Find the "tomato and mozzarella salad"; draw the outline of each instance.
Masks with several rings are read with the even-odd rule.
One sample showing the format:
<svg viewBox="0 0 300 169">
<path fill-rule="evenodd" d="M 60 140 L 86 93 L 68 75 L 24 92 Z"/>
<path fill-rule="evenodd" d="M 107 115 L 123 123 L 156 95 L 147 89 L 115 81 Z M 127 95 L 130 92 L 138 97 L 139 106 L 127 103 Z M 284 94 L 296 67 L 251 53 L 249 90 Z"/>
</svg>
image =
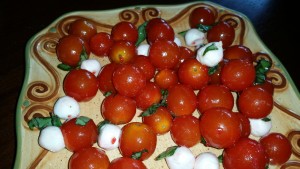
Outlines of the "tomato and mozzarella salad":
<svg viewBox="0 0 300 169">
<path fill-rule="evenodd" d="M 194 9 L 189 16 L 189 29 L 178 32 L 163 18 L 158 17 L 150 19 L 139 25 L 124 21 L 120 21 L 113 26 L 110 32 L 100 32 L 94 23 L 87 19 L 81 18 L 70 23 L 67 34 L 58 41 L 56 48 L 57 59 L 61 62 L 57 67 L 67 72 L 62 85 L 65 96 L 59 97 L 54 104 L 51 117 L 41 118 L 34 118 L 28 123 L 31 129 L 35 127 L 40 128 L 39 145 L 43 148 L 56 153 L 64 148 L 73 153 L 70 159 L 68 168 L 73 169 L 84 166 L 107 169 L 133 167 L 139 169 L 150 168 L 143 163 L 152 158 L 155 151 L 161 154 L 151 162 L 164 159 L 169 169 L 217 169 L 221 167 L 228 169 L 262 169 L 270 165 L 280 165 L 286 162 L 291 155 L 291 144 L 283 134 L 276 137 L 272 135 L 271 113 L 273 108 L 273 97 L 274 87 L 267 79 L 266 75 L 272 64 L 263 58 L 255 62 L 251 49 L 244 45 L 234 44 L 235 34 L 235 28 L 227 21 L 217 21 L 217 16 L 209 7 L 203 6 Z M 99 91 L 105 97 L 101 102 L 98 112 L 88 112 L 100 114 L 101 119 L 92 119 L 80 110 L 80 103 L 87 103 L 95 97 Z M 196 153 L 190 150 L 195 146 L 201 146 L 224 151 L 219 154 L 205 151 Z M 166 134 L 170 135 L 169 143 L 165 143 L 166 149 L 157 148 L 159 143 L 158 138 Z M 106 151 L 119 150 L 119 157 L 114 159 L 106 155 Z M 109 63 L 101 63 L 98 58 L 108 58 Z M 141 121 L 133 121 L 136 116 Z M 279 136 L 284 141 L 279 141 Z M 253 161 L 249 161 L 250 156 Z"/>
</svg>

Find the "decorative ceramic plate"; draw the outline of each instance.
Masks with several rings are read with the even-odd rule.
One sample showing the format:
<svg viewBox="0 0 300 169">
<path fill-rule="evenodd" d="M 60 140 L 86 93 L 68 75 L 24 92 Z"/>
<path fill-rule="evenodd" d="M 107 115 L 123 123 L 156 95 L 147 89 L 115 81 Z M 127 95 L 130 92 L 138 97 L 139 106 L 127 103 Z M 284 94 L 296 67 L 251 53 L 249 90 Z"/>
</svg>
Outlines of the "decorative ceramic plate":
<svg viewBox="0 0 300 169">
<path fill-rule="evenodd" d="M 234 44 L 242 44 L 250 48 L 256 58 L 263 57 L 273 62 L 270 72 L 266 75 L 273 83 L 275 87 L 274 100 L 274 106 L 271 116 L 273 128 L 270 130 L 282 133 L 287 136 L 292 144 L 293 149 L 293 153 L 289 161 L 280 167 L 271 166 L 270 168 L 300 168 L 300 149 L 299 145 L 300 139 L 300 95 L 288 73 L 281 63 L 264 44 L 257 35 L 251 23 L 247 17 L 240 13 L 235 11 L 210 2 L 196 2 L 179 5 L 157 6 L 152 5 L 142 6 L 137 6 L 111 10 L 97 11 L 89 11 L 71 12 L 60 17 L 44 29 L 30 39 L 26 47 L 26 74 L 19 100 L 16 115 L 17 118 L 16 123 L 18 144 L 17 155 L 15 163 L 15 169 L 26 168 L 39 168 L 43 169 L 54 168 L 67 168 L 69 158 L 72 154 L 66 149 L 56 153 L 45 150 L 38 145 L 39 130 L 29 130 L 27 123 L 32 117 L 41 116 L 49 116 L 55 101 L 60 97 L 65 95 L 62 89 L 62 81 L 67 73 L 57 68 L 59 62 L 56 56 L 55 49 L 58 39 L 67 34 L 67 28 L 69 23 L 79 18 L 86 18 L 94 22 L 97 26 L 98 31 L 110 32 L 113 25 L 120 21 L 129 21 L 138 26 L 149 19 L 156 17 L 162 17 L 172 26 L 176 33 L 189 29 L 188 19 L 189 15 L 194 8 L 201 6 L 205 6 L 211 8 L 217 16 L 217 20 L 225 20 L 235 27 L 236 33 Z M 158 141 L 155 153 L 148 159 L 144 162 L 149 169 L 168 168 L 164 160 L 154 161 L 154 158 L 168 147 L 176 144 L 171 140 L 170 133 L 162 136 L 158 136 Z M 93 118 L 96 124 L 103 120 L 100 114 L 99 107 L 103 98 L 100 90 L 94 99 L 88 102 L 80 103 L 81 111 L 87 114 L 80 114 Z M 221 154 L 221 150 L 206 147 L 199 143 L 191 149 L 195 156 L 201 152 L 208 151 L 214 152 L 217 156 Z M 121 156 L 118 150 L 107 151 L 107 154 L 111 160 L 117 157 Z M 91 57 L 99 60 L 102 65 L 108 63 L 108 58 L 100 58 L 92 55 Z M 140 121 L 136 116 L 133 120 Z"/>
</svg>

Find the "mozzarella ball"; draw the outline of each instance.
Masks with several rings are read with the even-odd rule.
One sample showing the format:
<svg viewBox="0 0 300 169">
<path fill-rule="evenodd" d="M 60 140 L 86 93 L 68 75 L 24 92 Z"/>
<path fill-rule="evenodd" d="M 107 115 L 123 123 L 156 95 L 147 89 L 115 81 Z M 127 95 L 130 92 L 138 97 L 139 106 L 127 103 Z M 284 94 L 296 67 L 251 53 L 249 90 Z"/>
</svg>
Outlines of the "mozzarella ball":
<svg viewBox="0 0 300 169">
<path fill-rule="evenodd" d="M 119 126 L 112 124 L 105 124 L 105 125 L 101 127 L 98 137 L 98 143 L 99 147 L 100 147 L 106 150 L 111 150 L 115 149 L 119 147 L 119 141 L 121 134 L 121 129 Z"/>
<path fill-rule="evenodd" d="M 258 137 L 261 137 L 269 133 L 272 127 L 272 123 L 270 119 L 270 121 L 265 121 L 262 119 L 255 119 L 249 118 L 251 129 L 251 135 Z"/>
<path fill-rule="evenodd" d="M 193 29 L 190 29 L 186 32 L 185 37 L 185 41 L 187 46 L 199 46 L 203 44 L 204 44 L 205 38 L 206 34 L 202 32 L 195 28 L 191 28 Z"/>
<path fill-rule="evenodd" d="M 101 69 L 101 65 L 99 61 L 95 59 L 87 59 L 89 60 L 84 60 L 81 64 L 81 69 L 84 69 L 92 73 L 96 76 L 98 76 L 99 73 Z"/>
<path fill-rule="evenodd" d="M 63 135 L 60 128 L 55 126 L 48 126 L 41 130 L 38 141 L 39 145 L 44 148 L 52 152 L 57 152 L 65 148 L 65 145 Z"/>
<path fill-rule="evenodd" d="M 175 36 L 174 41 L 177 45 L 178 46 L 182 46 L 181 40 L 177 37 L 176 38 Z"/>
<path fill-rule="evenodd" d="M 195 162 L 194 169 L 219 169 L 219 163 L 218 159 L 216 155 L 210 152 L 206 152 L 199 154 L 197 157 Z"/>
<path fill-rule="evenodd" d="M 181 146 L 176 149 L 174 154 L 173 155 L 166 158 L 167 166 L 168 164 L 169 169 L 193 169 L 195 161 L 195 158 L 190 149 L 184 146 Z"/>
<path fill-rule="evenodd" d="M 142 44 L 138 46 L 137 49 L 137 54 L 140 55 L 148 56 L 149 55 L 149 51 L 150 45 L 148 44 Z"/>
<path fill-rule="evenodd" d="M 80 111 L 79 103 L 73 98 L 69 96 L 65 96 L 61 97 L 56 101 L 54 106 L 53 113 L 59 117 L 59 118 L 67 120 L 67 119 L 71 119 L 77 117 L 79 115 Z"/>
<path fill-rule="evenodd" d="M 197 50 L 197 54 L 196 59 L 201 63 L 209 67 L 213 67 L 217 65 L 223 58 L 223 52 L 222 43 L 221 41 L 219 42 L 213 42 L 209 43 L 202 47 Z"/>
</svg>

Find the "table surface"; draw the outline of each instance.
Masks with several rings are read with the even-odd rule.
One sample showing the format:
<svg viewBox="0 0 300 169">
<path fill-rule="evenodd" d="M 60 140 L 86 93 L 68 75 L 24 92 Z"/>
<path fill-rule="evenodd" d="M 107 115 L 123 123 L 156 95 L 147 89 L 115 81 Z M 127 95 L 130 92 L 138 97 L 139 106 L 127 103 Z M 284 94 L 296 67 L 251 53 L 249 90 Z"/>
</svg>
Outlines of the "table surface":
<svg viewBox="0 0 300 169">
<path fill-rule="evenodd" d="M 21 1 L 5 0 L 0 2 L 0 18 L 1 22 L 0 26 L 1 42 L 2 46 L 0 66 L 0 94 L 1 102 L 0 111 L 2 118 L 0 118 L 1 127 L 0 132 L 1 137 L 0 142 L 0 160 L 1 168 L 12 168 L 14 161 L 16 146 L 15 121 L 16 106 L 19 94 L 23 83 L 25 66 L 25 46 L 30 37 L 44 28 L 60 16 L 68 12 L 83 10 L 100 10 L 117 8 L 127 6 L 132 6 L 142 4 L 179 4 L 193 1 L 185 0 L 169 0 L 165 1 L 137 0 L 124 0 L 111 3 L 100 0 L 92 0 L 78 1 L 64 0 L 63 3 L 58 0 L 53 0 L 44 2 L 32 0 L 30 1 Z M 292 25 L 299 20 L 296 5 L 290 4 L 282 0 L 239 0 L 213 0 L 211 1 L 245 14 L 252 22 L 259 36 L 266 45 L 279 59 L 283 64 L 292 78 L 298 89 L 300 89 L 300 79 L 297 67 L 299 64 L 296 60 L 299 55 L 296 49 L 300 46 L 299 39 L 298 27 Z"/>
</svg>

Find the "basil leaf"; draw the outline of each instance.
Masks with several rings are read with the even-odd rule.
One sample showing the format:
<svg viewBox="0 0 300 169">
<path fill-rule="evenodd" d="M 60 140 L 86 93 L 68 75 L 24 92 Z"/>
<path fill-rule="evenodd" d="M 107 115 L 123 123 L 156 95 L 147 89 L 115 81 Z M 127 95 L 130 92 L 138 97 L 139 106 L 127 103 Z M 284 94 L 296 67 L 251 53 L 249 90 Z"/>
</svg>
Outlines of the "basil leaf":
<svg viewBox="0 0 300 169">
<path fill-rule="evenodd" d="M 209 68 L 208 73 L 210 75 L 214 74 L 218 69 L 218 65 L 217 65 L 213 67 L 211 67 Z"/>
<path fill-rule="evenodd" d="M 258 61 L 256 67 L 255 65 L 256 75 L 255 83 L 257 84 L 261 84 L 265 82 L 266 78 L 266 73 L 270 70 L 271 66 L 271 62 L 265 59 L 262 59 Z"/>
<path fill-rule="evenodd" d="M 143 153 L 148 152 L 148 150 L 146 149 L 141 150 L 143 151 L 133 153 L 131 156 L 131 158 L 136 159 L 136 160 L 140 159 Z"/>
<path fill-rule="evenodd" d="M 198 31 L 199 29 L 200 31 L 205 33 L 212 28 L 212 26 L 200 24 L 198 24 L 197 27 Z"/>
<path fill-rule="evenodd" d="M 218 50 L 218 47 L 214 44 L 216 43 L 213 43 L 205 49 L 203 53 L 203 57 L 207 52 L 214 50 Z"/>
<path fill-rule="evenodd" d="M 79 125 L 84 126 L 87 124 L 90 119 L 90 118 L 83 116 L 81 116 L 77 118 L 75 124 Z"/>
<path fill-rule="evenodd" d="M 62 70 L 64 71 L 68 71 L 72 70 L 72 67 L 66 64 L 61 63 L 61 65 L 60 63 L 57 67 Z"/>
<path fill-rule="evenodd" d="M 265 122 L 267 122 L 271 121 L 271 119 L 267 117 L 261 119 Z"/>
<path fill-rule="evenodd" d="M 142 43 L 146 38 L 146 30 L 145 30 L 148 23 L 148 21 L 145 22 L 138 27 L 138 39 L 135 45 L 136 46 L 140 45 L 140 43 Z"/>
<path fill-rule="evenodd" d="M 59 117 L 55 115 L 48 117 L 35 117 L 31 119 L 28 123 L 28 125 L 31 130 L 35 128 L 38 128 L 40 130 L 48 126 L 55 126 L 60 127 L 62 124 Z"/>
<path fill-rule="evenodd" d="M 155 159 L 156 161 L 159 160 L 163 159 L 167 157 L 169 157 L 173 155 L 174 155 L 174 154 L 176 150 L 179 146 L 172 146 L 174 147 L 170 147 L 165 151 L 158 155 Z"/>
</svg>

